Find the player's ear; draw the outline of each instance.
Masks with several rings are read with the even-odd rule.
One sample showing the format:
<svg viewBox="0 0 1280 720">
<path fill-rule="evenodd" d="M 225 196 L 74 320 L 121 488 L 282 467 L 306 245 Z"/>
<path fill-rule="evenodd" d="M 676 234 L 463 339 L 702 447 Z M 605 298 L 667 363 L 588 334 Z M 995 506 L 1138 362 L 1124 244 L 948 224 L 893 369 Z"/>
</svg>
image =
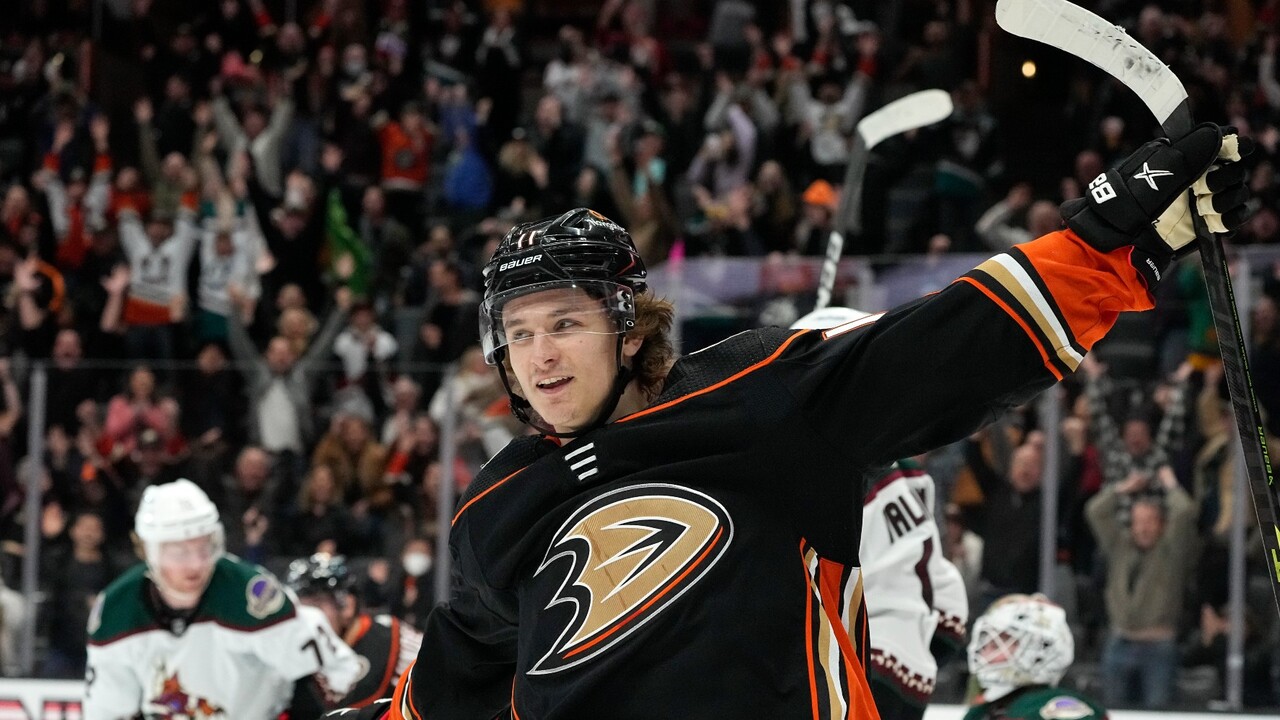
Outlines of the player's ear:
<svg viewBox="0 0 1280 720">
<path fill-rule="evenodd" d="M 630 360 L 638 353 L 644 342 L 644 338 L 637 334 L 629 334 L 624 337 L 622 349 L 622 355 L 624 360 Z"/>
</svg>

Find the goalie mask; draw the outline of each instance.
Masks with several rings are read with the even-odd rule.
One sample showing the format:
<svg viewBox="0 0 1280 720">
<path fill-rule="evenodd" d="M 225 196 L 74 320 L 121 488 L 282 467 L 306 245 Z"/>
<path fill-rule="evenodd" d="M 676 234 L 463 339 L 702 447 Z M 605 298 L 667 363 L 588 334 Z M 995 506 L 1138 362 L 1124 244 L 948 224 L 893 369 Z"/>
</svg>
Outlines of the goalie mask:
<svg viewBox="0 0 1280 720">
<path fill-rule="evenodd" d="M 997 699 L 1020 687 L 1031 685 L 1053 685 L 1059 682 L 1073 661 L 1074 643 L 1063 609 L 1042 595 L 1013 594 L 997 600 L 974 624 L 968 650 L 969 669 L 984 689 L 984 696 L 988 701 Z"/>
<path fill-rule="evenodd" d="M 622 363 L 622 348 L 626 333 L 635 327 L 635 295 L 646 291 L 646 269 L 627 230 L 594 211 L 580 207 L 559 216 L 517 226 L 506 235 L 484 269 L 484 298 L 479 311 L 480 337 L 486 363 L 496 366 L 508 393 L 515 417 L 545 434 L 560 437 L 576 437 L 605 422 L 616 407 L 632 375 Z M 583 332 L 579 329 L 508 332 L 504 317 L 505 308 L 512 300 L 545 291 L 575 289 L 583 291 L 577 312 L 604 313 L 611 334 L 617 337 L 615 359 L 617 369 L 613 386 L 594 422 L 574 433 L 557 433 L 537 420 L 528 401 L 512 389 L 505 361 L 512 343 L 531 341 L 536 335 Z"/>
<path fill-rule="evenodd" d="M 185 478 L 173 482 L 149 487 L 144 491 L 135 520 L 135 531 L 143 546 L 145 559 L 152 580 L 168 604 L 176 609 L 192 607 L 198 602 L 212 576 L 214 566 L 224 553 L 225 535 L 216 506 L 196 484 Z"/>
</svg>

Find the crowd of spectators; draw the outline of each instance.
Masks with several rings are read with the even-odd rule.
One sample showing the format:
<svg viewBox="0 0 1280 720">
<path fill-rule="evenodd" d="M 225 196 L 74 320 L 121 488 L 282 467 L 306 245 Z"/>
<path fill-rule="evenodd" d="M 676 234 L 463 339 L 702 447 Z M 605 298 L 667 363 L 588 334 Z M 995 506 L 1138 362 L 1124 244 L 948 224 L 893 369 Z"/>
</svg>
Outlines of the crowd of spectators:
<svg viewBox="0 0 1280 720">
<path fill-rule="evenodd" d="M 1100 73 L 1001 35 L 989 0 L 878 3 L 825 0 L 606 0 L 602 3 L 471 0 L 28 0 L 7 9 L 0 42 L 0 564 L 2 624 L 13 628 L 25 528 L 37 523 L 43 540 L 40 675 L 76 678 L 84 669 L 84 629 L 91 597 L 133 561 L 131 515 L 145 486 L 185 476 L 200 484 L 221 508 L 229 551 L 266 564 L 324 549 L 362 558 L 365 604 L 420 620 L 434 601 L 431 560 L 441 482 L 461 490 L 491 453 L 520 429 L 475 343 L 480 268 L 505 230 L 524 220 L 587 205 L 625 224 L 651 268 L 684 256 L 821 256 L 834 223 L 857 120 L 882 104 L 922 88 L 949 90 L 956 111 L 941 124 L 886 141 L 870 156 L 860 233 L 849 235 L 845 254 L 892 255 L 998 251 L 1058 227 L 1057 206 L 1153 133 L 1146 109 Z M 1102 665 L 1108 701 L 1170 704 L 1179 662 L 1223 666 L 1227 536 L 1233 519 L 1229 419 L 1204 292 L 1192 262 L 1163 284 L 1145 373 L 1092 361 L 1064 386 L 1062 427 L 1038 428 L 1032 412 L 1014 413 L 975 437 L 927 458 L 946 499 L 946 549 L 968 579 L 976 615 L 994 596 L 1037 586 L 1045 432 L 1061 433 L 1059 556 L 1080 590 L 1071 607 L 1085 657 Z M 1109 0 L 1094 8 L 1125 26 L 1180 74 L 1201 117 L 1230 123 L 1259 139 L 1252 177 L 1257 212 L 1236 243 L 1271 244 L 1280 230 L 1273 161 L 1280 138 L 1280 86 L 1275 67 L 1280 6 L 1271 0 L 1154 4 Z M 1280 281 L 1264 285 L 1251 327 L 1263 406 L 1280 418 Z M 1250 613 L 1248 701 L 1280 705 L 1275 617 Z M 39 361 L 48 369 L 41 457 L 29 454 L 29 371 Z M 460 422 L 454 466 L 441 467 L 440 425 L 451 411 Z M 40 517 L 23 511 L 27 470 L 43 477 Z M 0 665 L 13 672 L 12 633 L 0 633 Z"/>
</svg>

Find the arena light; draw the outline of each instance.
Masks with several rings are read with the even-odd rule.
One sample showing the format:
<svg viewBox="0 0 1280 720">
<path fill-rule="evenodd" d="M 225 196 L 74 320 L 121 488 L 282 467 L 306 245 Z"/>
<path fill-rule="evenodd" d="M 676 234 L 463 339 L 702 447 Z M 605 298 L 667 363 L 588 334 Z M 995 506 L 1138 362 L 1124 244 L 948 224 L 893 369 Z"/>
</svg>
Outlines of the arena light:
<svg viewBox="0 0 1280 720">
<path fill-rule="evenodd" d="M 1021 72 L 1024 78 L 1031 79 L 1035 77 L 1037 70 L 1037 66 L 1033 60 L 1028 59 L 1023 62 L 1021 66 Z"/>
</svg>

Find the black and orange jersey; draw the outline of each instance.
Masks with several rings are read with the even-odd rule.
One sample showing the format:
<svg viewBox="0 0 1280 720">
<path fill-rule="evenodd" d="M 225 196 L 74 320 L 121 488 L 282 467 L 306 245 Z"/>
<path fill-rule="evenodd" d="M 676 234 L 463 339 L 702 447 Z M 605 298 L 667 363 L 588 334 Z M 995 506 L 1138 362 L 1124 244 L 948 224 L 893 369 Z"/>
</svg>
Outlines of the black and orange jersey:
<svg viewBox="0 0 1280 720">
<path fill-rule="evenodd" d="M 885 313 L 824 331 L 764 329 L 740 334 L 678 361 L 653 405 L 562 445 L 540 438 L 517 438 L 487 464 L 459 502 L 449 539 L 458 585 L 449 604 L 434 610 L 425 627 L 420 672 L 409 670 L 397 689 L 389 718 L 491 718 L 507 712 L 522 720 L 565 718 L 877 718 L 865 676 L 865 623 L 859 587 L 860 477 L 907 456 L 959 439 L 1068 374 L 1123 311 L 1149 309 L 1151 298 L 1122 251 L 1100 254 L 1069 232 L 1060 231 L 997 256 L 934 295 Z"/>
<path fill-rule="evenodd" d="M 345 635 L 344 640 L 359 656 L 368 662 L 368 670 L 337 705 L 344 707 L 360 708 L 391 695 L 399 678 L 412 663 L 420 649 L 421 633 L 408 624 L 390 615 L 360 615 Z"/>
<path fill-rule="evenodd" d="M 380 700 L 390 698 L 401 676 L 413 663 L 419 652 L 422 634 L 409 624 L 393 616 L 384 614 L 375 615 L 360 614 L 342 635 L 342 641 L 353 650 L 362 668 L 359 677 L 343 697 L 335 703 L 327 684 L 307 678 L 297 684 L 287 717 L 296 720 L 319 717 L 328 707 L 365 708 Z"/>
</svg>

